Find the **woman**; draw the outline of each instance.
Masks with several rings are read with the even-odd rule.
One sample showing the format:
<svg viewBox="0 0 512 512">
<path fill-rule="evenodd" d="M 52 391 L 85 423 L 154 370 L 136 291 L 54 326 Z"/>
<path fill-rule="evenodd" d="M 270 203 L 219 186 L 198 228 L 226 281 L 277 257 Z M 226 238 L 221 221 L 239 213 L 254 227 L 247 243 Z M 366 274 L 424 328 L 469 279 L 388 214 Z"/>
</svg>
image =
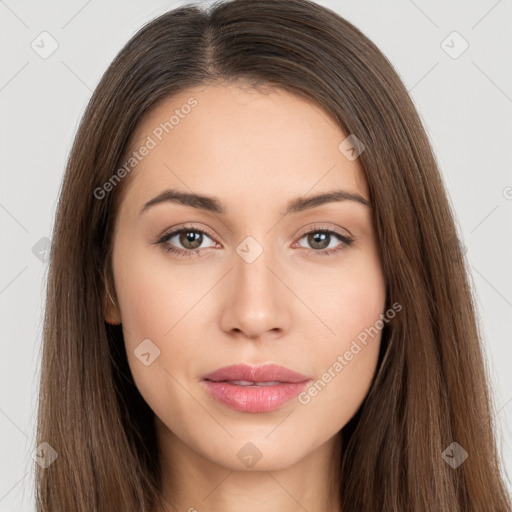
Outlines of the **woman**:
<svg viewBox="0 0 512 512">
<path fill-rule="evenodd" d="M 305 0 L 234 0 L 203 11 L 193 5 L 172 10 L 143 27 L 119 53 L 94 92 L 77 134 L 64 179 L 53 236 L 47 296 L 37 444 L 47 442 L 59 457 L 36 471 L 38 511 L 191 510 L 432 511 L 509 511 L 511 504 L 502 480 L 492 425 L 490 398 L 471 292 L 452 213 L 429 141 L 405 88 L 387 59 L 362 33 L 332 11 Z"/>
</svg>

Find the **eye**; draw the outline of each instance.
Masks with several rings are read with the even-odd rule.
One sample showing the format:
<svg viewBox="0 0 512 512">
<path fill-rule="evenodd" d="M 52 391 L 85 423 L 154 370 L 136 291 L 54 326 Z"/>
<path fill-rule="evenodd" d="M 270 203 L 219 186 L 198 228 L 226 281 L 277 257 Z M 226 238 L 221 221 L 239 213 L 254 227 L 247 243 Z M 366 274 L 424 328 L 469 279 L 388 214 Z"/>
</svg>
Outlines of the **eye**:
<svg viewBox="0 0 512 512">
<path fill-rule="evenodd" d="M 164 251 L 187 257 L 192 257 L 199 254 L 200 249 L 216 246 L 214 245 L 202 247 L 203 242 L 207 239 L 213 240 L 204 230 L 192 227 L 181 227 L 170 232 L 162 236 L 156 243 L 157 245 L 161 245 Z M 176 246 L 178 243 L 182 248 Z"/>
<path fill-rule="evenodd" d="M 301 240 L 306 239 L 306 243 L 310 245 L 313 249 L 306 249 L 308 255 L 332 255 L 350 246 L 354 241 L 354 239 L 330 229 L 328 229 L 313 227 L 301 235 L 299 242 L 300 247 L 304 247 L 300 242 Z M 335 242 L 337 238 L 338 243 Z"/>
</svg>

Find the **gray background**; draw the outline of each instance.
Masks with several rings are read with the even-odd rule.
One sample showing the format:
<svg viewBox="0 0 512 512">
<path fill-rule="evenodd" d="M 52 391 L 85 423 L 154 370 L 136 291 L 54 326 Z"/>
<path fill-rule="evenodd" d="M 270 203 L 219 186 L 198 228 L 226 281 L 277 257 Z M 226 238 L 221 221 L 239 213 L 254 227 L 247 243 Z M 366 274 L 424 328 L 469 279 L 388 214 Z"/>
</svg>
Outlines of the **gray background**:
<svg viewBox="0 0 512 512">
<path fill-rule="evenodd" d="M 97 82 L 122 45 L 147 21 L 185 2 L 147 1 L 22 1 L 0 1 L 0 99 L 1 161 L 0 218 L 2 237 L 0 276 L 1 339 L 0 380 L 0 511 L 9 512 L 33 509 L 32 470 L 45 282 L 48 267 L 44 257 L 45 237 L 50 239 L 55 208 L 66 159 L 80 118 Z M 494 399 L 495 415 L 499 431 L 499 447 L 509 482 L 512 477 L 512 379 L 510 369 L 512 346 L 508 322 L 512 315 L 512 173 L 511 169 L 512 123 L 512 0 L 458 1 L 395 0 L 391 1 L 318 1 L 339 13 L 369 36 L 392 62 L 408 88 L 419 111 L 436 154 L 455 211 L 470 268 L 473 286 L 477 297 Z M 40 33 L 46 30 L 58 44 L 56 52 L 44 59 L 30 47 L 33 41 L 41 47 Z M 456 31 L 469 43 L 468 49 L 456 57 L 464 42 L 451 32 Z M 50 39 L 45 40 L 44 49 L 50 49 Z"/>
</svg>

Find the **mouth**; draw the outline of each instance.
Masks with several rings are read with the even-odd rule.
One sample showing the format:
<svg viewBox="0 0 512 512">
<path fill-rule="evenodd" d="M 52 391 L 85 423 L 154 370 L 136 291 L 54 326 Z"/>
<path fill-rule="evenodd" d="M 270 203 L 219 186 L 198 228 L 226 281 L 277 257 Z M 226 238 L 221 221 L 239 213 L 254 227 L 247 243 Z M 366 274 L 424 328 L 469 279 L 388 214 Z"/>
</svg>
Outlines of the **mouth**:
<svg viewBox="0 0 512 512">
<path fill-rule="evenodd" d="M 210 395 L 224 405 L 232 409 L 243 412 L 258 413 L 269 412 L 277 409 L 288 402 L 303 390 L 311 378 L 281 366 L 273 364 L 254 366 L 240 364 L 222 368 L 203 377 L 201 382 Z"/>
<path fill-rule="evenodd" d="M 233 385 L 246 387 L 251 386 L 262 387 L 267 386 L 271 386 L 283 384 L 284 383 L 279 381 L 259 382 L 253 382 L 240 380 L 232 381 L 227 380 L 225 381 L 219 381 L 221 382 L 225 382 L 229 383 Z M 213 382 L 219 382 L 217 381 L 210 381 Z"/>
</svg>

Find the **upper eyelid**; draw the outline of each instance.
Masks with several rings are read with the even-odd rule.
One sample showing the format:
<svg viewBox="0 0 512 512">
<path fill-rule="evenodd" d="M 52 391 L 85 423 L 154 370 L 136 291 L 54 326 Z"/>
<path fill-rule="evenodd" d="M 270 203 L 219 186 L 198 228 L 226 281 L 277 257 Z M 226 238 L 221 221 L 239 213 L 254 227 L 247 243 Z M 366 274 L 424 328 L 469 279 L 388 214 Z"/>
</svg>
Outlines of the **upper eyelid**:
<svg viewBox="0 0 512 512">
<path fill-rule="evenodd" d="M 352 238 L 351 234 L 347 232 L 347 234 L 340 233 L 338 229 L 331 227 L 326 226 L 322 223 L 318 223 L 299 231 L 297 237 L 301 238 L 305 235 L 311 232 L 321 231 L 325 231 L 333 233 L 339 236 L 344 236 L 348 238 Z"/>
<path fill-rule="evenodd" d="M 168 238 L 176 235 L 181 232 L 192 231 L 196 231 L 201 232 L 209 236 L 212 240 L 216 241 L 216 237 L 207 229 L 203 227 L 200 227 L 183 225 L 178 227 L 167 230 L 159 237 L 159 240 L 168 239 Z"/>
</svg>

